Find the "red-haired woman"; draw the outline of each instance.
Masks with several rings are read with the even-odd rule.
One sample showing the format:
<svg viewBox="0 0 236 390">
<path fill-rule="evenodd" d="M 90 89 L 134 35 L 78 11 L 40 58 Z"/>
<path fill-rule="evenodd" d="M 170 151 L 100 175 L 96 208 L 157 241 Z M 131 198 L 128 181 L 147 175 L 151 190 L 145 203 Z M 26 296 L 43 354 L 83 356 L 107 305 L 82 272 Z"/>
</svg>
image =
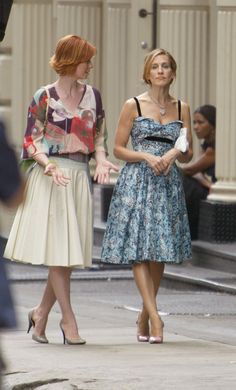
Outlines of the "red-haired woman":
<svg viewBox="0 0 236 390">
<path fill-rule="evenodd" d="M 91 155 L 95 158 L 96 166 L 94 179 L 101 183 L 108 182 L 110 169 L 118 169 L 106 159 L 107 150 L 105 121 L 100 92 L 84 82 L 93 66 L 91 61 L 97 49 L 87 41 L 78 36 L 68 35 L 58 41 L 55 52 L 50 61 L 50 65 L 58 75 L 57 81 L 37 90 L 29 107 L 27 127 L 24 140 L 23 159 L 33 158 L 36 163 L 28 177 L 25 201 L 17 212 L 5 251 L 5 257 L 17 261 L 40 265 L 47 265 L 49 269 L 47 284 L 41 302 L 29 312 L 29 328 L 34 327 L 32 338 L 39 343 L 49 343 L 45 333 L 48 315 L 55 302 L 59 303 L 62 315 L 60 325 L 63 335 L 63 340 L 69 344 L 84 344 L 85 340 L 80 337 L 75 316 L 70 301 L 70 278 L 73 267 L 90 267 L 92 256 L 92 210 L 91 187 L 88 172 L 88 160 Z"/>
</svg>

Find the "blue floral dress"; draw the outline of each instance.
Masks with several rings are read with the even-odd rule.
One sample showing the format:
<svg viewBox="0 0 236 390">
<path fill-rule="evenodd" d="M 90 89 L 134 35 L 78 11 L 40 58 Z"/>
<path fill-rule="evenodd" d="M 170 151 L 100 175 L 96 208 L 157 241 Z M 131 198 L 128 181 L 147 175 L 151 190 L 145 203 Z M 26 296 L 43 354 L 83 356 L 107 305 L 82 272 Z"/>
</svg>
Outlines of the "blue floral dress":
<svg viewBox="0 0 236 390">
<path fill-rule="evenodd" d="M 191 241 L 181 174 L 176 164 L 172 166 L 168 174 L 156 175 L 151 167 L 145 162 L 128 163 L 127 162 L 122 169 L 115 186 L 110 206 L 101 257 L 101 262 L 119 264 L 131 264 L 149 261 L 168 263 L 178 263 L 191 258 Z M 182 121 L 178 120 L 172 121 L 164 125 L 152 119 L 143 117 L 140 110 L 140 116 L 134 120 L 131 135 L 132 146 L 135 151 L 143 151 L 158 156 L 162 156 L 173 147 L 182 126 Z"/>
</svg>

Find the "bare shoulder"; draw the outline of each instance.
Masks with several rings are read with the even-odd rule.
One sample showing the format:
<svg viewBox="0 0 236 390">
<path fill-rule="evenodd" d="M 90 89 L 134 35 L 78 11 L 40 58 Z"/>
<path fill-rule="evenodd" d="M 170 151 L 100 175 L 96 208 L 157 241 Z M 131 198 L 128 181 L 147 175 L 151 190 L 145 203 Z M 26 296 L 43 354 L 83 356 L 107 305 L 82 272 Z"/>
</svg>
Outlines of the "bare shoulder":
<svg viewBox="0 0 236 390">
<path fill-rule="evenodd" d="M 208 146 L 205 151 L 205 154 L 208 156 L 214 156 L 215 154 L 215 150 L 212 146 Z"/>
<path fill-rule="evenodd" d="M 181 107 L 183 114 L 186 113 L 186 114 L 190 112 L 190 108 L 189 104 L 181 100 Z"/>
<path fill-rule="evenodd" d="M 130 98 L 126 100 L 123 106 L 124 107 L 130 108 L 134 108 L 136 105 L 135 99 L 134 98 Z"/>
<path fill-rule="evenodd" d="M 137 96 L 137 99 L 143 101 L 147 100 L 147 96 L 148 96 L 147 92 L 145 92 L 141 93 L 141 94 Z"/>
<path fill-rule="evenodd" d="M 136 103 L 134 99 L 135 98 L 130 98 L 128 99 L 127 99 L 123 105 L 122 110 L 123 113 L 132 117 L 135 116 L 136 110 Z"/>
</svg>

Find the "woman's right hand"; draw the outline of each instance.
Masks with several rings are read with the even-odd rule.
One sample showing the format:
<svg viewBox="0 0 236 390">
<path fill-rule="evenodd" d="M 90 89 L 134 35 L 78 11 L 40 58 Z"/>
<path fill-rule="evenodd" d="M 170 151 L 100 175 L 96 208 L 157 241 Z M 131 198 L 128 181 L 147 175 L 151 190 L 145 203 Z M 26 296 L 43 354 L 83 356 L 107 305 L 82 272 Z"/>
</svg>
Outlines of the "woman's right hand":
<svg viewBox="0 0 236 390">
<path fill-rule="evenodd" d="M 154 171 L 157 174 L 155 175 L 159 175 L 167 170 L 168 166 L 168 164 L 166 160 L 159 156 L 155 156 L 151 154 L 147 153 L 146 155 L 145 153 L 145 160 L 148 164 Z"/>
<path fill-rule="evenodd" d="M 45 175 L 52 176 L 52 178 L 55 184 L 57 185 L 61 185 L 65 186 L 69 183 L 70 179 L 71 178 L 66 177 L 60 168 L 53 162 L 49 162 L 46 166 L 44 172 Z"/>
</svg>

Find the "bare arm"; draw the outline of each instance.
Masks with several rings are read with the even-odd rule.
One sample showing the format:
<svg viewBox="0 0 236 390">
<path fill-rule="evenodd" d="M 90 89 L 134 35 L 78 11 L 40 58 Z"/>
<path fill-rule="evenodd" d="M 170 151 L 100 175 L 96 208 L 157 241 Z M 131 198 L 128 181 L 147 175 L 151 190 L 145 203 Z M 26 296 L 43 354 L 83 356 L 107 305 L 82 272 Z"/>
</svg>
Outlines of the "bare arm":
<svg viewBox="0 0 236 390">
<path fill-rule="evenodd" d="M 119 172 L 119 167 L 107 160 L 106 156 L 106 152 L 101 150 L 99 150 L 95 152 L 95 156 L 96 166 L 94 177 L 94 181 L 96 181 L 100 184 L 108 184 L 110 179 L 110 174 L 111 170 Z"/>
<path fill-rule="evenodd" d="M 114 153 L 115 157 L 121 160 L 129 162 L 135 162 L 144 161 L 146 153 L 129 150 L 127 147 L 133 122 L 136 116 L 136 105 L 134 99 L 128 99 L 122 108 L 116 132 L 115 140 Z"/>
<path fill-rule="evenodd" d="M 182 168 L 183 172 L 187 175 L 192 176 L 198 173 L 205 171 L 205 170 L 215 164 L 215 152 L 213 148 L 212 147 L 208 147 L 204 153 L 200 156 L 198 160 L 190 165 L 187 166 Z"/>
<path fill-rule="evenodd" d="M 163 171 L 166 176 L 169 172 L 176 159 L 180 162 L 184 163 L 189 162 L 192 158 L 193 155 L 192 146 L 191 123 L 190 112 L 189 106 L 185 103 L 182 102 L 182 111 L 183 127 L 187 127 L 187 137 L 189 145 L 189 149 L 186 153 L 182 153 L 181 151 L 174 147 L 164 154 L 162 158 L 167 166 L 167 168 Z"/>
<path fill-rule="evenodd" d="M 203 173 L 198 173 L 194 175 L 193 178 L 198 181 L 201 185 L 209 189 L 211 188 L 212 182 L 207 179 L 204 175 Z"/>
<path fill-rule="evenodd" d="M 52 180 L 53 180 L 55 184 L 60 185 L 66 186 L 69 182 L 70 178 L 64 176 L 64 174 L 54 161 L 49 159 L 46 154 L 42 153 L 39 153 L 33 156 L 33 157 L 36 162 L 44 168 L 44 174 L 50 176 L 52 176 Z"/>
<path fill-rule="evenodd" d="M 177 160 L 182 163 L 186 163 L 190 161 L 191 160 L 193 156 L 192 143 L 191 122 L 190 111 L 189 105 L 183 102 L 182 103 L 182 113 L 183 127 L 186 127 L 187 129 L 187 137 L 189 145 L 189 148 L 187 152 L 183 154 L 183 153 L 180 152 L 178 155 Z"/>
</svg>

